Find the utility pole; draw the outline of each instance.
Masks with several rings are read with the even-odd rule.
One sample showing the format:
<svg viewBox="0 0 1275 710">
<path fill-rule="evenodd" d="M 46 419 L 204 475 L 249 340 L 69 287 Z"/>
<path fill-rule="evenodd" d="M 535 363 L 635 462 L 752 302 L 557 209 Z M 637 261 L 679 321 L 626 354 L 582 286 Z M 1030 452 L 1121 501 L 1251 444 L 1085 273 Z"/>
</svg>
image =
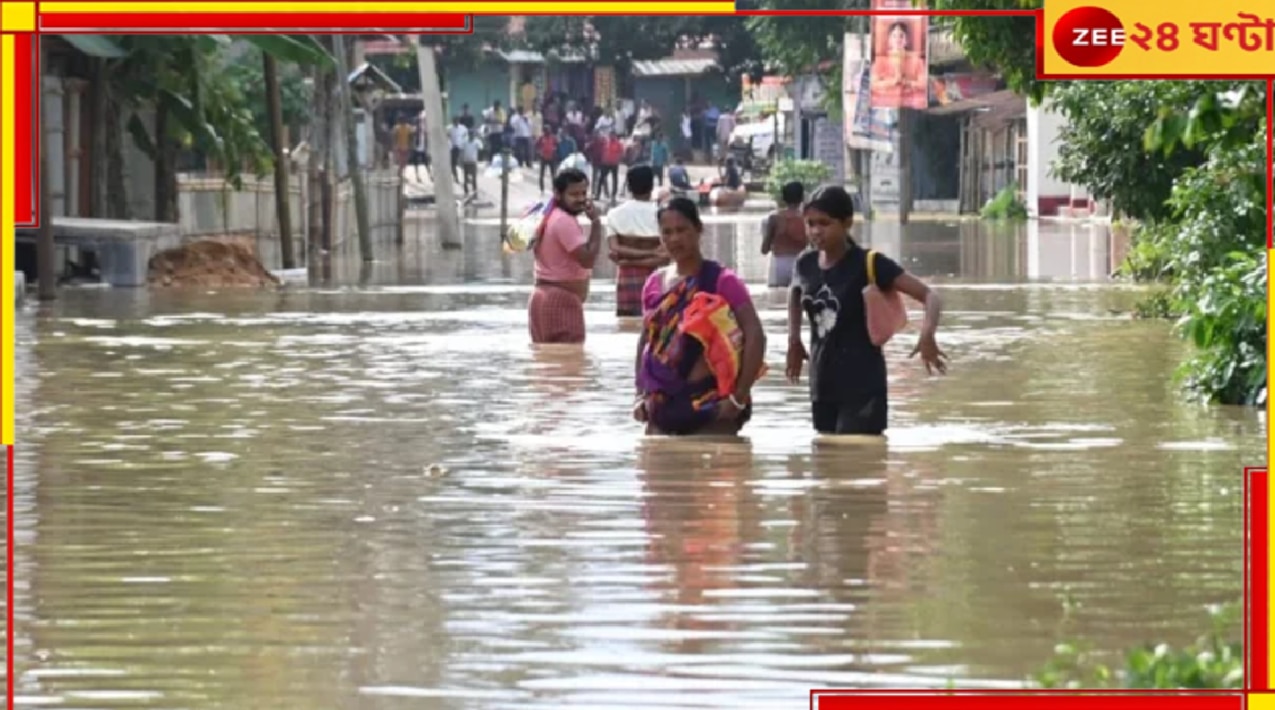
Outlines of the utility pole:
<svg viewBox="0 0 1275 710">
<path fill-rule="evenodd" d="M 267 52 L 263 52 L 263 74 L 267 108 L 274 159 L 274 186 L 276 215 L 279 232 L 282 265 L 283 269 L 294 269 L 296 264 L 292 240 L 290 204 L 290 188 L 288 170 L 288 162 L 284 137 L 281 99 L 276 58 Z"/>
<path fill-rule="evenodd" d="M 912 109 L 906 108 L 899 108 L 899 140 L 897 148 L 899 152 L 898 166 L 900 178 L 899 204 L 898 211 L 900 225 L 908 225 L 913 199 L 912 161 L 912 148 L 911 141 L 913 129 Z"/>
<path fill-rule="evenodd" d="M 433 175 L 434 193 L 439 239 L 444 248 L 461 248 L 459 208 L 455 196 L 455 188 L 450 165 L 444 156 L 448 155 L 450 146 L 446 132 L 448 123 L 443 104 L 440 84 L 436 66 L 436 59 L 433 47 L 421 43 L 421 36 L 408 35 L 409 39 L 415 42 L 424 108 L 427 117 L 428 143 L 436 157 Z"/>
<path fill-rule="evenodd" d="M 373 258 L 367 198 L 358 151 L 357 127 L 355 123 L 354 108 L 349 82 L 350 70 L 344 35 L 337 34 L 333 36 L 335 58 L 337 66 L 337 78 L 341 99 L 341 110 L 344 121 L 347 147 L 347 167 L 353 190 L 360 254 L 364 262 L 372 262 Z"/>
<path fill-rule="evenodd" d="M 509 147 L 505 146 L 501 152 L 502 167 L 501 174 L 500 233 L 502 242 L 506 237 L 508 218 L 509 186 L 509 163 L 511 159 L 511 152 Z"/>
<path fill-rule="evenodd" d="M 42 123 L 38 129 L 38 154 L 40 158 L 39 181 L 39 207 L 38 211 L 39 227 L 37 235 L 37 260 L 38 300 L 43 301 L 54 301 L 57 295 L 56 274 L 56 252 L 48 162 L 45 147 L 47 127 Z M 45 41 L 37 37 L 39 48 L 41 66 L 47 66 L 47 51 Z M 14 299 L 14 293 L 4 293 L 3 298 Z M 38 83 L 35 91 L 42 92 L 43 88 L 42 84 Z M 77 130 L 79 127 L 67 127 L 67 130 Z M 5 238 L 12 239 L 12 235 L 5 235 Z"/>
</svg>

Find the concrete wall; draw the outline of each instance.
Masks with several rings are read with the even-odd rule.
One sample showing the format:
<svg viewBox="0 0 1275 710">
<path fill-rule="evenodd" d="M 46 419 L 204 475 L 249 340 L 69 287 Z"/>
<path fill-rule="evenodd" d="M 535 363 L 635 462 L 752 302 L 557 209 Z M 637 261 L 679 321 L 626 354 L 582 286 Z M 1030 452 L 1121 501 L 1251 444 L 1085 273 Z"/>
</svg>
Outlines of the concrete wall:
<svg viewBox="0 0 1275 710">
<path fill-rule="evenodd" d="M 1028 106 L 1027 113 L 1028 148 L 1028 183 L 1026 187 L 1026 201 L 1029 212 L 1036 216 L 1056 216 L 1061 209 L 1072 205 L 1073 197 L 1079 204 L 1074 206 L 1087 205 L 1090 196 L 1083 187 L 1073 185 L 1053 176 L 1053 165 L 1058 156 L 1058 141 L 1061 128 L 1065 125 L 1066 119 L 1062 114 L 1050 108 L 1049 101 L 1039 106 Z"/>
<path fill-rule="evenodd" d="M 245 179 L 243 189 L 235 190 L 216 175 L 182 174 L 179 178 L 178 205 L 182 237 L 186 239 L 228 236 L 255 238 L 257 250 L 267 268 L 282 268 L 278 253 L 278 222 L 274 202 L 273 177 Z M 401 180 L 392 170 L 366 174 L 370 221 L 374 235 L 398 228 L 397 192 L 401 189 Z M 302 194 L 302 176 L 291 174 L 289 200 L 294 248 L 300 260 L 306 258 L 308 211 L 304 206 L 320 196 Z M 356 219 L 350 183 L 344 180 L 335 191 L 333 210 L 333 248 L 357 238 Z"/>
</svg>

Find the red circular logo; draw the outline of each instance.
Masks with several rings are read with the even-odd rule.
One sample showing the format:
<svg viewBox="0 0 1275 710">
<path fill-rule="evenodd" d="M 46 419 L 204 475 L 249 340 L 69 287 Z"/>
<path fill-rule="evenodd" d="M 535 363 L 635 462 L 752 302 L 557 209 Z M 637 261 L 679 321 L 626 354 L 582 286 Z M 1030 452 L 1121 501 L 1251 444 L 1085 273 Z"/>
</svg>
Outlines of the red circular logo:
<svg viewBox="0 0 1275 710">
<path fill-rule="evenodd" d="M 1108 10 L 1096 7 L 1079 7 L 1066 12 L 1054 25 L 1052 39 L 1056 51 L 1066 62 L 1079 67 L 1096 67 L 1108 64 L 1120 54 L 1126 39 L 1123 26 L 1118 18 Z"/>
</svg>

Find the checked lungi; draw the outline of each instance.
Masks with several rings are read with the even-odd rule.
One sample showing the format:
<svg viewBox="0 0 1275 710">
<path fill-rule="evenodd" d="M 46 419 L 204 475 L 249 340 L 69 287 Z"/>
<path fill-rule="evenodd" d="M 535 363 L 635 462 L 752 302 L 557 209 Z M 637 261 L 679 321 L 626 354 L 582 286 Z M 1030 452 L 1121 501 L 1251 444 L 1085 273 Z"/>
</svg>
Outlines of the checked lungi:
<svg viewBox="0 0 1275 710">
<path fill-rule="evenodd" d="M 584 343 L 586 334 L 583 301 L 574 293 L 562 287 L 547 285 L 541 285 L 534 288 L 528 305 L 529 329 L 532 342 L 539 344 L 559 343 L 574 344 Z"/>
<path fill-rule="evenodd" d="M 619 266 L 617 270 L 616 283 L 616 315 L 620 317 L 639 317 L 643 315 L 642 290 L 651 273 L 655 271 L 656 267 L 636 266 Z"/>
</svg>

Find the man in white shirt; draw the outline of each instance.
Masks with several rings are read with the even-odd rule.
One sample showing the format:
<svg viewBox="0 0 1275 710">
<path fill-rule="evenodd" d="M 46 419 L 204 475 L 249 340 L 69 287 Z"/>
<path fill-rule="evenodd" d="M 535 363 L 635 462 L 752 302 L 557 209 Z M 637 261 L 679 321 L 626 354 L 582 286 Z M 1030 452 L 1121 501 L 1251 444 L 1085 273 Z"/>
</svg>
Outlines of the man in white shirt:
<svg viewBox="0 0 1275 710">
<path fill-rule="evenodd" d="M 531 160 L 532 132 L 531 124 L 523 108 L 519 107 L 511 121 L 514 136 L 513 155 L 520 165 L 529 165 Z"/>
<path fill-rule="evenodd" d="M 449 128 L 450 155 L 453 178 L 456 182 L 460 180 L 459 170 L 461 165 L 461 155 L 469 139 L 469 130 L 463 123 L 462 116 L 455 116 L 452 124 Z"/>
<path fill-rule="evenodd" d="M 612 111 L 603 111 L 598 117 L 595 124 L 595 133 L 604 134 L 612 132 L 615 127 L 613 115 Z"/>
<path fill-rule="evenodd" d="M 477 184 L 478 162 L 481 150 L 484 146 L 483 141 L 472 131 L 462 149 L 463 187 L 464 194 L 468 196 L 472 191 L 477 194 Z"/>
<path fill-rule="evenodd" d="M 643 310 L 641 293 L 650 274 L 668 262 L 668 256 L 661 245 L 658 218 L 658 205 L 652 198 L 654 187 L 654 170 L 648 165 L 636 165 L 626 174 L 626 185 L 632 198 L 607 213 L 605 223 L 611 260 L 617 265 L 616 290 L 617 299 L 616 312 L 619 317 L 641 317 Z"/>
</svg>

